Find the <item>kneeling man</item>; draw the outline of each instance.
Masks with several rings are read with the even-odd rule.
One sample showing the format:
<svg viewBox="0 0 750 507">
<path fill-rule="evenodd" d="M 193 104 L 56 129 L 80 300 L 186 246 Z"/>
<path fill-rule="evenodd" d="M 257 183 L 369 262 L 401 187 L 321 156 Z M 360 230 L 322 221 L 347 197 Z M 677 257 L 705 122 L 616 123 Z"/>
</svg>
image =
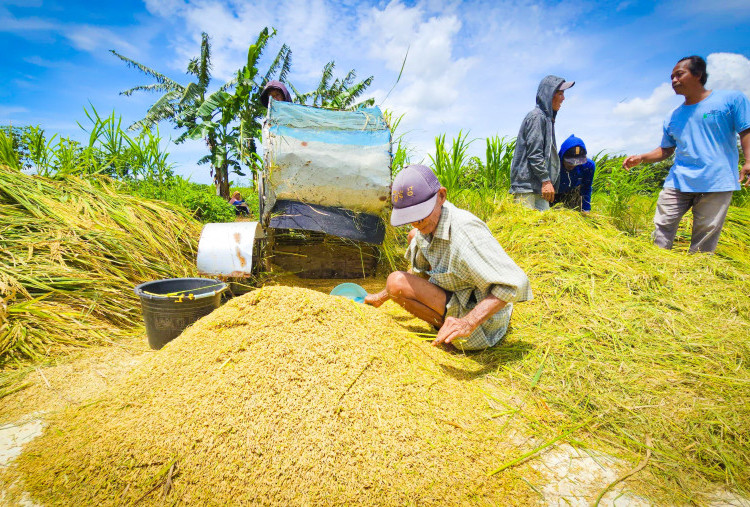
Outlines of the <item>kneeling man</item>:
<svg viewBox="0 0 750 507">
<path fill-rule="evenodd" d="M 527 276 L 510 258 L 492 235 L 486 224 L 469 212 L 457 208 L 446 200 L 446 189 L 441 186 L 431 169 L 422 165 L 411 165 L 404 168 L 395 178 L 392 188 L 392 226 L 411 224 L 415 229 L 406 254 L 411 264 L 410 272 L 395 271 L 389 275 L 384 291 L 366 296 L 365 303 L 378 307 L 390 298 L 417 317 L 433 325 L 439 330 L 433 345 L 452 342 L 463 350 L 480 350 L 497 344 L 505 335 L 512 312 L 512 303 L 531 299 L 532 295 Z"/>
</svg>

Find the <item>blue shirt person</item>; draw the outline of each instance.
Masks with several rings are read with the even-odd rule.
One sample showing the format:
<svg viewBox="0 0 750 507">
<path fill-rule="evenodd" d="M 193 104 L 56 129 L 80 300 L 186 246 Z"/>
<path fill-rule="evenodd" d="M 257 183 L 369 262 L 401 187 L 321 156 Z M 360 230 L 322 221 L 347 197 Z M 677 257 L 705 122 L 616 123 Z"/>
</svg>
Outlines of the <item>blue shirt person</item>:
<svg viewBox="0 0 750 507">
<path fill-rule="evenodd" d="M 587 150 L 583 140 L 571 134 L 562 144 L 559 153 L 562 169 L 560 173 L 559 181 L 554 203 L 562 203 L 564 206 L 579 210 L 587 215 L 591 210 L 591 201 L 592 187 L 595 170 L 595 163 L 587 157 Z"/>
<path fill-rule="evenodd" d="M 704 87 L 708 77 L 705 60 L 698 56 L 690 56 L 680 60 L 672 70 L 671 81 L 675 93 L 685 97 L 684 103 L 668 115 L 664 123 L 661 145 L 651 152 L 627 157 L 622 165 L 627 169 L 644 162 L 649 163 L 661 161 L 675 153 L 675 161 L 666 179 L 658 200 L 655 218 L 654 244 L 663 248 L 671 249 L 681 217 L 692 207 L 694 216 L 690 252 L 713 252 L 717 245 L 733 192 L 740 189 L 740 184 L 750 187 L 750 160 L 746 161 L 738 174 L 739 153 L 737 147 L 737 134 L 746 157 L 750 154 L 750 100 L 739 91 L 709 90 Z"/>
</svg>

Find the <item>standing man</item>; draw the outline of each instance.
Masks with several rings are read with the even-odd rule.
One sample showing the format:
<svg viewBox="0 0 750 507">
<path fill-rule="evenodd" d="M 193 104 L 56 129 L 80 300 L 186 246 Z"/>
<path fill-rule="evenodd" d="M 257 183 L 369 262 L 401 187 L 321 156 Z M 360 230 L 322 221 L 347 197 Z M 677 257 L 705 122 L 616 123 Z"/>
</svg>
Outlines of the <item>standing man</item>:
<svg viewBox="0 0 750 507">
<path fill-rule="evenodd" d="M 409 165 L 397 174 L 392 187 L 392 209 L 391 222 L 394 226 L 411 224 L 416 230 L 406 253 L 412 267 L 410 272 L 397 271 L 389 274 L 384 291 L 366 296 L 365 303 L 378 307 L 390 299 L 417 317 L 431 324 L 439 330 L 433 345 L 452 343 L 464 350 L 478 350 L 493 346 L 505 335 L 512 312 L 512 303 L 531 299 L 532 295 L 527 276 L 511 259 L 492 235 L 486 224 L 469 212 L 457 208 L 446 200 L 446 188 L 442 187 L 431 169 L 422 165 Z"/>
<path fill-rule="evenodd" d="M 655 217 L 654 243 L 661 248 L 671 249 L 680 220 L 689 209 L 693 209 L 693 225 L 690 252 L 714 252 L 718 242 L 732 196 L 733 191 L 740 190 L 740 183 L 750 187 L 750 160 L 746 161 L 738 175 L 738 162 L 737 133 L 746 157 L 750 154 L 750 100 L 740 91 L 710 90 L 705 89 L 707 77 L 705 60 L 699 56 L 690 56 L 680 60 L 671 73 L 671 83 L 675 93 L 685 97 L 684 103 L 668 115 L 664 123 L 661 146 L 647 153 L 627 157 L 622 164 L 627 170 L 641 163 L 660 162 L 675 153 L 675 161 L 666 179 L 658 199 Z"/>
<path fill-rule="evenodd" d="M 585 216 L 591 212 L 591 199 L 593 182 L 595 171 L 595 163 L 587 157 L 587 150 L 583 140 L 571 134 L 562 144 L 559 152 L 559 156 L 563 167 L 560 173 L 560 177 L 554 204 L 561 203 L 566 207 L 581 211 Z"/>
<path fill-rule="evenodd" d="M 548 209 L 554 198 L 560 171 L 560 163 L 557 153 L 554 125 L 556 115 L 565 99 L 563 91 L 576 84 L 549 74 L 539 84 L 536 99 L 536 107 L 528 113 L 523 121 L 518 134 L 511 169 L 511 180 L 510 193 L 515 195 L 515 200 L 531 208 L 543 211 Z"/>
</svg>

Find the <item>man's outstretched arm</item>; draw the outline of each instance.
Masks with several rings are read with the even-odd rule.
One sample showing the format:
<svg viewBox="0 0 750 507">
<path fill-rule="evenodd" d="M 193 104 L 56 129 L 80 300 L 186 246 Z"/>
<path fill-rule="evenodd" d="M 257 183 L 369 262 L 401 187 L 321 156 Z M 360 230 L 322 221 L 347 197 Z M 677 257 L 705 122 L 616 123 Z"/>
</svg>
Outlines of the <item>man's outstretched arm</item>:
<svg viewBox="0 0 750 507">
<path fill-rule="evenodd" d="M 502 300 L 490 293 L 472 309 L 468 314 L 461 318 L 448 317 L 440 328 L 436 338 L 431 345 L 437 345 L 441 343 L 451 343 L 454 339 L 459 338 L 468 337 L 484 322 L 497 312 L 506 306 L 507 302 Z"/>
<path fill-rule="evenodd" d="M 739 180 L 742 185 L 746 187 L 750 187 L 750 129 L 746 129 L 740 133 L 740 142 L 743 152 L 745 158 L 745 162 L 740 171 L 740 175 Z"/>
<path fill-rule="evenodd" d="M 623 168 L 629 169 L 642 163 L 653 163 L 662 161 L 666 159 L 674 153 L 675 149 L 674 147 L 666 148 L 659 147 L 649 152 L 642 154 L 628 156 L 623 162 Z"/>
</svg>

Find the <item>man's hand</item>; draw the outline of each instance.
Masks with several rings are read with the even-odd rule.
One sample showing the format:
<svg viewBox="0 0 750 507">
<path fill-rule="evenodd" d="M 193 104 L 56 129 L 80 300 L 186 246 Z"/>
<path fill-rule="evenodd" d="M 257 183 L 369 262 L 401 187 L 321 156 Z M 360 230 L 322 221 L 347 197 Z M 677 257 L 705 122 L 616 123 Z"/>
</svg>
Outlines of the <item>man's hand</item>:
<svg viewBox="0 0 750 507">
<path fill-rule="evenodd" d="M 631 155 L 626 158 L 623 162 L 622 167 L 627 170 L 640 164 L 643 162 L 643 155 Z"/>
<path fill-rule="evenodd" d="M 555 194 L 555 190 L 553 184 L 549 180 L 542 183 L 541 189 L 542 193 L 542 197 L 546 200 L 551 203 L 554 201 Z"/>
<path fill-rule="evenodd" d="M 453 317 L 448 317 L 440 328 L 436 338 L 432 343 L 433 347 L 443 343 L 451 343 L 454 339 L 466 337 L 470 336 L 474 329 L 470 323 L 465 319 L 461 319 Z"/>
<path fill-rule="evenodd" d="M 375 294 L 368 294 L 365 298 L 364 303 L 375 307 L 376 308 L 380 307 L 383 303 L 387 301 L 390 297 L 385 289 L 380 292 Z"/>
<path fill-rule="evenodd" d="M 739 181 L 745 188 L 750 188 L 750 160 L 745 163 L 740 171 Z"/>
</svg>

